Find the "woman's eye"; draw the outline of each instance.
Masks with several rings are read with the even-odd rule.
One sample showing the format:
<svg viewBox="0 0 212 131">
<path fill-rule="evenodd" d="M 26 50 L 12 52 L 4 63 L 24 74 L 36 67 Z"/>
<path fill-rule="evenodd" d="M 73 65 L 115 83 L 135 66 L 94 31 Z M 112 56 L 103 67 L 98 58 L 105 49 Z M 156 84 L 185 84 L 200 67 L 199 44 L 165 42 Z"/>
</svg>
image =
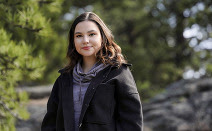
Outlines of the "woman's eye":
<svg viewBox="0 0 212 131">
<path fill-rule="evenodd" d="M 82 37 L 82 35 L 76 35 L 76 37 Z"/>
<path fill-rule="evenodd" d="M 93 33 L 88 36 L 94 36 L 96 34 Z"/>
</svg>

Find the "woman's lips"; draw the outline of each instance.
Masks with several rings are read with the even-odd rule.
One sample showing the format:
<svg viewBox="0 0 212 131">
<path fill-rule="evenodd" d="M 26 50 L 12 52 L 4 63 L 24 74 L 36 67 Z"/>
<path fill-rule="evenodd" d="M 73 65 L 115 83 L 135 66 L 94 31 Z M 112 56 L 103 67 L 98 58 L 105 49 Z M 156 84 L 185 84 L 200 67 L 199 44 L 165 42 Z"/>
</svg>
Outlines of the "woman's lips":
<svg viewBox="0 0 212 131">
<path fill-rule="evenodd" d="M 88 50 L 92 47 L 88 46 L 85 46 L 87 47 L 84 47 L 81 49 Z"/>
</svg>

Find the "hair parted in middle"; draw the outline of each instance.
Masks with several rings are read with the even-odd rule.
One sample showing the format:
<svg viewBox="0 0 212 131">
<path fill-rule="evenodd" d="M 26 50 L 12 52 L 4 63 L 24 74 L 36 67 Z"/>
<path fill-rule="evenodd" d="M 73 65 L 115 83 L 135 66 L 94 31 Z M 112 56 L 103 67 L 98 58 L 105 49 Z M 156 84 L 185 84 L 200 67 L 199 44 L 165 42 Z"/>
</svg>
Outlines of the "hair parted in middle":
<svg viewBox="0 0 212 131">
<path fill-rule="evenodd" d="M 69 32 L 69 42 L 67 54 L 66 58 L 67 57 L 69 61 L 68 65 L 65 67 L 68 71 L 72 70 L 77 63 L 82 57 L 77 51 L 75 47 L 74 40 L 74 32 L 76 27 L 78 23 L 85 21 L 91 21 L 95 23 L 98 27 L 100 31 L 102 39 L 101 47 L 99 51 L 98 51 L 96 55 L 98 61 L 99 59 L 103 64 L 117 65 L 118 67 L 122 64 L 127 62 L 126 61 L 122 55 L 120 46 L 115 43 L 114 38 L 111 31 L 104 23 L 99 17 L 99 16 L 92 12 L 85 12 L 78 16 L 74 21 Z"/>
</svg>

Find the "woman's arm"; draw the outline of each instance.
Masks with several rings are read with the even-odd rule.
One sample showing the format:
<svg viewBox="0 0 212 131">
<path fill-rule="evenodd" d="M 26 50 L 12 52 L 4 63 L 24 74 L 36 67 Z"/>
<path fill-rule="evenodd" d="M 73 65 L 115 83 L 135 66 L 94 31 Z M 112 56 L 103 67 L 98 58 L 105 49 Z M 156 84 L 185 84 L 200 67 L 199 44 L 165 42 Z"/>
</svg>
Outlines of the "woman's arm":
<svg viewBox="0 0 212 131">
<path fill-rule="evenodd" d="M 142 131 L 143 125 L 143 121 L 142 106 L 140 101 L 140 97 L 138 93 L 136 85 L 133 77 L 128 67 L 124 66 L 123 66 L 121 70 L 122 70 L 120 74 L 120 75 L 117 76 L 117 85 L 116 89 L 117 99 L 117 130 L 120 131 Z"/>
<path fill-rule="evenodd" d="M 47 112 L 42 122 L 41 129 L 41 131 L 56 131 L 56 120 L 58 105 L 59 97 L 58 93 L 59 95 L 59 81 L 58 83 L 59 79 L 58 81 L 59 77 L 55 82 L 50 96 L 47 104 Z"/>
</svg>

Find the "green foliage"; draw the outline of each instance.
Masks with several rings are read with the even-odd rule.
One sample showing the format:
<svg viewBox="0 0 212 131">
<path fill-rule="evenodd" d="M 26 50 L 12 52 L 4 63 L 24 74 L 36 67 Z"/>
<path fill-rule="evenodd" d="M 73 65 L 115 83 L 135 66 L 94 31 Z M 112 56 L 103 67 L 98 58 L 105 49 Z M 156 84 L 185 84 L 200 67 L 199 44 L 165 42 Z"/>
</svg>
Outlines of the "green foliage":
<svg viewBox="0 0 212 131">
<path fill-rule="evenodd" d="M 146 98 L 151 98 L 153 97 L 160 92 L 160 93 L 163 92 L 163 89 L 157 90 L 159 89 L 155 90 L 157 89 L 151 86 L 149 81 L 143 81 L 145 82 L 137 81 L 136 84 L 139 91 L 139 92 L 142 102 L 146 102 L 149 100 Z"/>
<path fill-rule="evenodd" d="M 51 52 L 56 47 L 58 48 L 63 47 L 56 44 L 64 41 L 64 37 L 57 36 L 55 30 L 52 26 L 53 24 L 52 20 L 55 20 L 60 14 L 62 9 L 61 6 L 63 0 L 53 0 L 55 1 L 48 0 L 44 1 L 32 0 L 20 0 L 16 1 L 10 0 L 0 0 L 0 42 L 0 108 L 0 131 L 15 131 L 15 121 L 18 119 L 26 119 L 30 117 L 26 109 L 26 103 L 28 99 L 28 96 L 26 92 L 17 92 L 15 89 L 16 86 L 20 84 L 25 84 L 29 82 L 37 80 L 42 78 L 45 70 L 46 70 L 47 60 L 52 60 L 51 64 L 57 61 L 53 61 L 58 54 L 63 54 L 59 51 Z M 49 59 L 48 56 L 52 56 L 54 57 Z"/>
<path fill-rule="evenodd" d="M 15 86 L 17 81 L 19 81 L 23 79 L 23 70 L 32 70 L 32 73 L 28 72 L 30 71 L 25 71 L 25 76 L 27 76 L 30 78 L 35 78 L 39 77 L 40 73 L 40 70 L 42 71 L 42 69 L 35 70 L 33 69 L 40 67 L 30 63 L 37 63 L 35 62 L 43 63 L 37 58 L 35 58 L 31 57 L 29 53 L 30 49 L 24 42 L 17 43 L 13 41 L 9 40 L 11 39 L 11 35 L 8 35 L 5 30 L 1 29 L 0 30 L 0 42 L 1 40 L 0 49 L 0 64 L 0 73 L 1 71 L 0 80 L 0 130 L 6 131 L 9 130 L 14 130 L 14 126 L 15 118 L 23 119 L 27 119 L 30 115 L 27 113 L 25 108 L 23 108 L 26 103 L 27 99 L 27 94 L 23 92 L 18 92 L 20 93 L 15 92 L 14 86 Z"/>
<path fill-rule="evenodd" d="M 212 64 L 210 63 L 211 64 L 207 64 L 206 69 L 207 74 L 208 76 L 212 76 Z"/>
<path fill-rule="evenodd" d="M 0 3 L 0 17 L 3 21 L 0 21 L 0 27 L 5 28 L 8 33 L 12 34 L 12 39 L 16 41 L 20 41 L 24 40 L 32 48 L 31 52 L 33 56 L 39 56 L 48 61 L 47 63 L 47 67 L 44 71 L 44 76 L 46 79 L 41 78 L 37 81 L 44 83 L 48 83 L 53 81 L 52 77 L 53 78 L 57 77 L 56 72 L 52 72 L 64 66 L 65 62 L 64 62 L 66 50 L 65 46 L 67 46 L 66 37 L 62 36 L 60 32 L 62 28 L 61 29 L 62 24 L 61 14 L 65 9 L 61 6 L 63 4 L 63 0 L 47 0 L 43 1 L 35 0 L 20 0 L 15 2 L 10 0 L 5 1 L 1 0 Z M 22 84 L 33 83 L 30 81 L 21 81 Z M 66 6 L 69 4 L 65 5 Z"/>
</svg>

